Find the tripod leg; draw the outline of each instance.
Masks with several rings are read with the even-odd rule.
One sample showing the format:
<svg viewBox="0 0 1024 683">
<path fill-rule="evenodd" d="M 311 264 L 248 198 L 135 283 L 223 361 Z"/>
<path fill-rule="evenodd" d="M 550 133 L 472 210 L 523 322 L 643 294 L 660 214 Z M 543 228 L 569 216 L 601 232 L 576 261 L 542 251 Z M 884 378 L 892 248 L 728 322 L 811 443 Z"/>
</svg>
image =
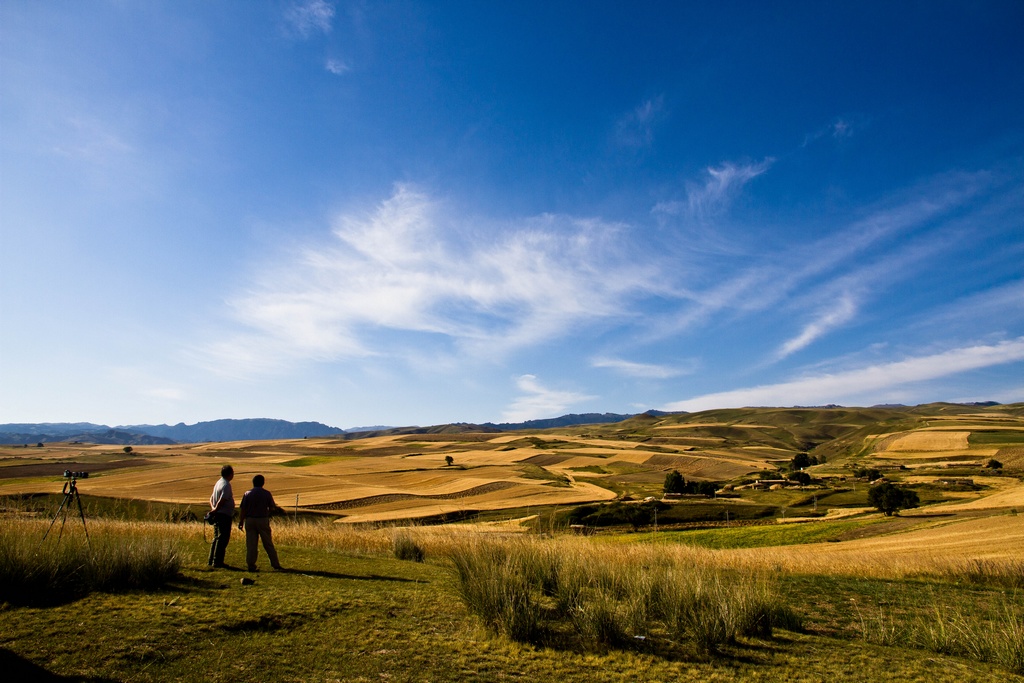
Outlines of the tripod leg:
<svg viewBox="0 0 1024 683">
<path fill-rule="evenodd" d="M 91 540 L 88 533 L 83 507 L 80 496 L 76 489 L 75 494 L 75 499 L 76 499 L 83 527 L 90 549 L 91 549 Z"/>
<path fill-rule="evenodd" d="M 63 531 L 65 527 L 67 519 L 68 511 L 70 508 L 69 504 L 64 510 L 62 518 L 62 524 L 58 536 L 58 544 L 62 537 Z"/>
<path fill-rule="evenodd" d="M 64 509 L 66 504 L 70 497 L 70 493 L 65 493 L 64 499 L 56 512 L 51 523 L 50 527 L 48 527 L 47 531 L 44 535 L 42 540 L 45 540 L 57 518 Z M 66 512 L 65 514 L 65 521 L 66 519 Z M 62 530 L 63 528 L 63 522 L 62 524 Z"/>
</svg>

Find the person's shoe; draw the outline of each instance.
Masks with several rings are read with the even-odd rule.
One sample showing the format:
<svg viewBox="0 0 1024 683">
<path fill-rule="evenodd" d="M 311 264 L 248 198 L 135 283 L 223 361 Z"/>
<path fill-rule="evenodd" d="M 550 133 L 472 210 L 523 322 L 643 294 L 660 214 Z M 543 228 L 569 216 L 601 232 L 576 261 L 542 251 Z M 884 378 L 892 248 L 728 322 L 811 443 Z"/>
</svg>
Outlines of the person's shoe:
<svg viewBox="0 0 1024 683">
<path fill-rule="evenodd" d="M 272 568 L 277 571 L 286 571 L 284 567 L 279 564 L 277 565 L 273 565 Z"/>
<path fill-rule="evenodd" d="M 254 573 L 259 571 L 258 567 L 254 565 L 252 565 L 248 566 L 248 572 L 254 572 Z"/>
</svg>

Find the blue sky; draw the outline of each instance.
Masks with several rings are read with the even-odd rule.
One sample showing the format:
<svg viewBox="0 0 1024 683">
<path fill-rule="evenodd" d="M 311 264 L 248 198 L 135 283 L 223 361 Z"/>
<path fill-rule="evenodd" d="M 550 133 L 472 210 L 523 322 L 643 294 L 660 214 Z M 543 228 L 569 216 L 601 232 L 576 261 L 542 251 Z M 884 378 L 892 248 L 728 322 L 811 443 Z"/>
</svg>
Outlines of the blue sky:
<svg viewBox="0 0 1024 683">
<path fill-rule="evenodd" d="M 258 417 L 321 421 L 338 427 L 522 420 L 578 412 L 685 410 L 751 405 L 847 405 L 1024 399 L 1024 11 L 1022 2 L 833 3 L 371 2 L 14 2 L 0 6 L 0 422 L 83 421 L 124 424 Z"/>
</svg>

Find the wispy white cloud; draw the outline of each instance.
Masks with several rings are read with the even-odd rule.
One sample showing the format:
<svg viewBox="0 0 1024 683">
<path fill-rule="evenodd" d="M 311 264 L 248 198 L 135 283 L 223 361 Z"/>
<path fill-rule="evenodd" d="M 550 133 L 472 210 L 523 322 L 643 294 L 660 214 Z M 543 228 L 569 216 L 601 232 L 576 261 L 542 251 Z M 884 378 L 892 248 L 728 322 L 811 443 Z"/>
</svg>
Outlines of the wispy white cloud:
<svg viewBox="0 0 1024 683">
<path fill-rule="evenodd" d="M 613 318 L 620 322 L 631 317 L 629 301 L 661 288 L 659 270 L 622 250 L 622 226 L 569 217 L 543 216 L 508 226 L 497 235 L 482 234 L 446 214 L 446 206 L 409 186 L 397 186 L 393 195 L 368 214 L 345 214 L 336 221 L 331 241 L 305 250 L 260 274 L 251 290 L 231 300 L 231 314 L 244 329 L 204 349 L 227 368 L 267 370 L 298 360 L 326 360 L 386 353 L 410 357 L 400 348 L 383 348 L 374 342 L 381 331 L 427 336 L 393 343 L 416 346 L 425 339 L 446 340 L 462 355 L 491 356 L 558 337 L 590 321 Z"/>
<path fill-rule="evenodd" d="M 660 95 L 646 100 L 618 120 L 615 130 L 615 140 L 621 146 L 636 149 L 650 146 L 653 142 L 655 124 L 665 116 L 664 95 Z"/>
<path fill-rule="evenodd" d="M 415 368 L 433 356 L 436 366 L 461 360 L 492 360 L 585 330 L 636 328 L 629 344 L 646 344 L 707 324 L 734 325 L 741 318 L 776 308 L 804 325 L 768 355 L 779 360 L 806 348 L 852 320 L 873 297 L 956 243 L 938 227 L 941 218 L 962 205 L 985 181 L 970 177 L 949 178 L 923 187 L 818 240 L 743 256 L 720 255 L 713 268 L 635 238 L 633 226 L 561 215 L 544 215 L 497 224 L 484 219 L 463 217 L 451 206 L 409 185 L 397 185 L 392 195 L 366 212 L 347 211 L 336 219 L 329 237 L 255 271 L 251 287 L 228 298 L 233 328 L 200 351 L 220 373 L 248 374 L 281 371 L 298 363 L 376 357 L 399 358 Z M 591 364 L 628 376 L 655 379 L 681 375 L 686 369 L 655 362 L 622 360 L 618 351 Z M 725 188 L 753 176 L 752 169 L 721 181 Z"/>
<path fill-rule="evenodd" d="M 553 390 L 542 386 L 535 375 L 526 374 L 519 377 L 516 382 L 518 389 L 523 393 L 503 412 L 503 419 L 509 422 L 519 422 L 532 419 L 541 419 L 564 414 L 569 407 L 590 400 L 596 397 L 574 392 Z"/>
<path fill-rule="evenodd" d="M 801 146 L 806 147 L 815 142 L 827 138 L 838 141 L 845 140 L 852 137 L 856 134 L 867 124 L 862 117 L 854 116 L 847 116 L 845 117 L 838 117 L 829 123 L 806 135 Z"/>
<path fill-rule="evenodd" d="M 759 386 L 709 394 L 668 404 L 665 409 L 679 411 L 697 411 L 714 408 L 758 406 L 816 405 L 834 403 L 844 403 L 905 388 L 912 384 L 972 370 L 1006 364 L 1024 360 L 1024 336 L 997 343 L 958 348 L 940 353 L 874 365 L 832 374 L 823 374 L 771 385 Z"/>
<path fill-rule="evenodd" d="M 775 161 L 771 158 L 767 158 L 758 163 L 736 164 L 728 161 L 717 167 L 707 167 L 703 182 L 687 182 L 686 187 L 686 201 L 672 200 L 658 202 L 651 211 L 656 215 L 669 216 L 681 216 L 695 220 L 707 220 L 719 215 L 739 193 L 748 182 L 766 172 Z"/>
<path fill-rule="evenodd" d="M 332 28 L 332 23 L 335 12 L 334 6 L 324 0 L 308 0 L 292 4 L 285 12 L 285 18 L 292 30 L 305 39 L 316 33 L 329 33 Z"/>
<path fill-rule="evenodd" d="M 612 370 L 626 376 L 644 379 L 667 379 L 693 373 L 692 367 L 683 368 L 657 364 L 634 362 L 621 359 L 604 357 L 596 357 L 591 360 L 591 367 Z"/>
<path fill-rule="evenodd" d="M 329 72 L 336 75 L 343 75 L 351 71 L 351 66 L 343 60 L 334 58 L 330 58 L 325 63 L 325 69 Z"/>
<path fill-rule="evenodd" d="M 830 306 L 824 310 L 820 311 L 816 319 L 807 324 L 799 334 L 786 342 L 780 347 L 776 354 L 776 359 L 782 359 L 806 347 L 825 334 L 851 320 L 857 311 L 857 305 L 848 293 L 831 302 Z"/>
</svg>

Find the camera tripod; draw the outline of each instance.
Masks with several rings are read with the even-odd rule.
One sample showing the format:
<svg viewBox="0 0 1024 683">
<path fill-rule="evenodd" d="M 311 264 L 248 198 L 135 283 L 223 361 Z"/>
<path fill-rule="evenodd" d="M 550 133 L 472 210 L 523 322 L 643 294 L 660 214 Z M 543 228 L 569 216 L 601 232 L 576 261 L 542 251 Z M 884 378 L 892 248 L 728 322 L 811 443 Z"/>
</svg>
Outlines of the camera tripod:
<svg viewBox="0 0 1024 683">
<path fill-rule="evenodd" d="M 85 519 L 84 511 L 80 495 L 77 488 L 77 481 L 75 477 L 72 477 L 64 482 L 63 489 L 64 497 L 47 530 L 42 539 L 44 541 L 63 510 L 63 517 L 58 539 L 58 543 L 62 536 L 64 527 L 67 519 L 68 510 L 72 500 L 76 503 L 88 543 L 91 549 L 91 540 L 89 537 Z"/>
</svg>

